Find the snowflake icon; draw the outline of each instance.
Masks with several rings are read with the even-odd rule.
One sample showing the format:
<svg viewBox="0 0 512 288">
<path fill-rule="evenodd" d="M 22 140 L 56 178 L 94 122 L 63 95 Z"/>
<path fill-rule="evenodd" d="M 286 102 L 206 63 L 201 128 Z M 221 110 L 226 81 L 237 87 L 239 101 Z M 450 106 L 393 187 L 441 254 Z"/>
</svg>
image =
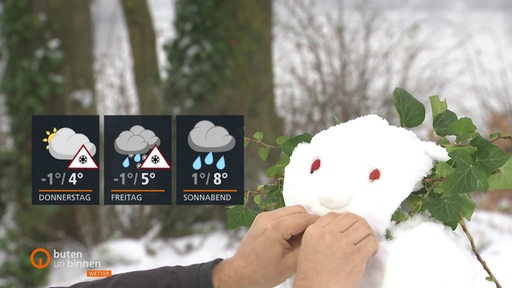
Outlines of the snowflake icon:
<svg viewBox="0 0 512 288">
<path fill-rule="evenodd" d="M 152 163 L 154 164 L 158 164 L 160 161 L 160 157 L 157 155 L 153 155 L 151 158 Z"/>
<path fill-rule="evenodd" d="M 81 164 L 83 164 L 87 163 L 88 160 L 86 156 L 84 155 L 79 156 L 79 159 L 78 159 Z"/>
</svg>

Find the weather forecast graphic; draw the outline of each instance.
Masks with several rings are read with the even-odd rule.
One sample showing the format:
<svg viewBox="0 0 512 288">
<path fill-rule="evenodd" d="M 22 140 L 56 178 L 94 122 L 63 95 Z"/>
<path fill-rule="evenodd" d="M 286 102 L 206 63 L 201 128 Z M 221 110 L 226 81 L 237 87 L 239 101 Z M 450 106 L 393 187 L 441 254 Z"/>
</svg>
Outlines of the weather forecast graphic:
<svg viewBox="0 0 512 288">
<path fill-rule="evenodd" d="M 172 187 L 171 174 L 172 168 L 170 160 L 171 156 L 171 116 L 105 116 L 105 159 L 107 164 L 105 168 L 105 204 L 127 204 L 131 205 L 142 204 L 171 204 L 171 193 Z"/>
<path fill-rule="evenodd" d="M 232 205 L 243 204 L 244 196 L 244 154 L 243 139 L 244 119 L 243 115 L 215 116 L 176 116 L 176 145 L 172 145 L 172 116 L 142 115 L 113 115 L 103 116 L 103 149 L 100 149 L 100 116 L 51 116 L 40 115 L 32 117 L 32 183 L 32 204 L 100 204 L 100 171 L 104 174 L 103 190 L 103 205 L 167 205 L 172 204 L 173 185 L 176 185 L 176 204 Z M 171 158 L 173 147 L 177 156 L 177 169 L 172 165 Z M 100 169 L 100 150 L 105 164 Z M 172 170 L 176 170 L 176 182 L 172 176 Z"/>
<path fill-rule="evenodd" d="M 190 205 L 188 204 L 229 205 L 243 204 L 243 173 L 244 169 L 243 160 L 243 133 L 244 121 L 243 116 L 235 115 L 231 116 L 177 116 L 177 162 L 180 166 L 177 170 L 177 204 Z"/>
<path fill-rule="evenodd" d="M 32 204 L 74 204 L 78 205 L 89 204 L 99 204 L 99 154 L 97 149 L 99 142 L 99 116 L 44 116 L 32 116 L 32 137 L 33 141 L 32 150 Z"/>
</svg>

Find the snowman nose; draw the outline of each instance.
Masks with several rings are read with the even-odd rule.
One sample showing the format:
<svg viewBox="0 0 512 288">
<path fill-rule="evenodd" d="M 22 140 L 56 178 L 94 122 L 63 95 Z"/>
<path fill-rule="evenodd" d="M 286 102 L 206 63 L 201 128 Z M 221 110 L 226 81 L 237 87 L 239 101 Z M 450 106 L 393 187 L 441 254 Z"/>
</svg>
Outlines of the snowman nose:
<svg viewBox="0 0 512 288">
<path fill-rule="evenodd" d="M 341 196 L 339 195 L 333 195 L 330 193 L 325 193 L 328 195 L 324 195 L 320 196 L 319 200 L 319 204 L 324 207 L 332 211 L 343 212 L 343 208 L 345 208 L 350 202 L 352 197 L 348 195 Z"/>
</svg>

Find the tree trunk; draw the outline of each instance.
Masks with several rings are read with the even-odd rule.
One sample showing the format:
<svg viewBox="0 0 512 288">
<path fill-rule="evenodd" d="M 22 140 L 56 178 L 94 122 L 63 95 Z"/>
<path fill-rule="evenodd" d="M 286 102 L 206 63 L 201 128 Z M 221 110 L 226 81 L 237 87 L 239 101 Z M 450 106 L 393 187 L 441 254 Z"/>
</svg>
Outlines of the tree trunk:
<svg viewBox="0 0 512 288">
<path fill-rule="evenodd" d="M 245 116 L 245 134 L 249 136 L 258 131 L 263 131 L 265 135 L 265 140 L 273 144 L 275 139 L 283 134 L 283 126 L 282 119 L 276 114 L 273 89 L 272 50 L 272 1 L 268 0 L 260 1 L 248 1 L 226 0 L 226 5 L 233 7 L 233 15 L 225 20 L 230 22 L 227 26 L 232 28 L 229 42 L 232 47 L 233 55 L 233 77 L 229 79 L 230 97 L 225 105 L 232 108 L 230 113 L 240 113 L 236 111 L 244 111 Z M 265 165 L 258 158 L 257 149 L 249 145 L 247 152 L 245 170 L 246 188 L 253 189 L 259 184 L 258 174 L 264 173 Z M 271 155 L 270 161 L 274 160 Z"/>
<path fill-rule="evenodd" d="M 132 56 L 134 63 L 135 84 L 136 84 L 141 114 L 161 114 L 163 99 L 161 88 L 161 81 L 158 68 L 158 64 L 156 52 L 156 42 L 151 15 L 146 0 L 121 0 L 126 23 L 128 29 Z"/>
<path fill-rule="evenodd" d="M 64 54 L 64 60 L 62 64 L 62 75 L 64 80 L 62 93 L 58 96 L 63 106 L 50 107 L 52 113 L 70 115 L 93 115 L 97 113 L 93 67 L 94 60 L 93 49 L 92 21 L 89 0 L 77 0 L 73 1 L 63 0 L 48 0 L 48 15 L 56 30 L 56 36 L 60 41 L 61 48 Z M 101 238 L 101 224 L 99 206 L 64 206 L 62 212 L 57 215 L 56 223 L 60 224 L 68 236 L 78 240 L 90 246 L 98 242 Z"/>
</svg>

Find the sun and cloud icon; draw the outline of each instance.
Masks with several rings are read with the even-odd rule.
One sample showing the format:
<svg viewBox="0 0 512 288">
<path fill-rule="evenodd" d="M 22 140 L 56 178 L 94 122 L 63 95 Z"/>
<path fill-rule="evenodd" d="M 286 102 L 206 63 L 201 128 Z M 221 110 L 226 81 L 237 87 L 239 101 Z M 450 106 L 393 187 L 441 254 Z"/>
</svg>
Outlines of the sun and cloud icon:
<svg viewBox="0 0 512 288">
<path fill-rule="evenodd" d="M 81 133 L 77 133 L 72 129 L 68 127 L 65 127 L 58 129 L 54 127 L 53 130 L 46 131 L 46 137 L 41 141 L 47 143 L 46 148 L 49 152 L 52 157 L 59 160 L 72 160 L 76 155 L 83 145 L 87 150 L 91 157 L 95 155 L 97 149 L 95 144 L 91 142 L 87 136 Z"/>
</svg>

